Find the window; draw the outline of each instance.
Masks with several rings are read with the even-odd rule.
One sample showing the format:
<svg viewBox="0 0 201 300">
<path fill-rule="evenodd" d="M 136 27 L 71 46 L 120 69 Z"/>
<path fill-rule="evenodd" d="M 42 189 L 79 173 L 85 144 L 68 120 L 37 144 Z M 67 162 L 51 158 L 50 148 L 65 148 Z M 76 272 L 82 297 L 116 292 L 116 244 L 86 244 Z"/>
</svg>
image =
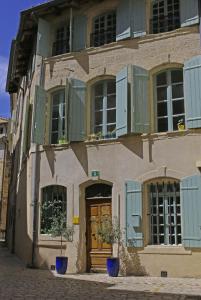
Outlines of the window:
<svg viewBox="0 0 201 300">
<path fill-rule="evenodd" d="M 3 131 L 3 127 L 0 127 L 0 134 L 3 134 L 4 130 Z"/>
<path fill-rule="evenodd" d="M 152 15 L 153 17 L 151 21 L 151 27 L 152 33 L 157 33 L 170 31 L 180 27 L 180 17 L 179 0 L 156 0 L 154 1 L 153 2 L 152 11 Z"/>
<path fill-rule="evenodd" d="M 156 76 L 156 92 L 157 114 L 157 126 L 158 132 L 172 131 L 178 129 L 178 124 L 185 123 L 184 101 L 183 82 L 183 70 L 175 69 L 173 70 L 169 70 L 161 73 Z"/>
<path fill-rule="evenodd" d="M 99 16 L 94 19 L 93 26 L 93 32 L 91 35 L 91 46 L 96 47 L 106 44 L 116 41 L 116 12 L 111 12 L 104 15 Z"/>
<path fill-rule="evenodd" d="M 94 123 L 94 133 L 100 135 L 101 138 L 112 138 L 116 137 L 116 84 L 115 80 L 110 80 L 106 81 L 102 81 L 98 83 L 94 86 L 94 117 L 93 115 Z"/>
<path fill-rule="evenodd" d="M 66 113 L 65 96 L 65 92 L 64 90 L 60 90 L 52 94 L 52 109 L 51 128 L 51 144 L 58 144 L 59 140 L 65 138 L 66 128 L 66 123 L 65 119 Z"/>
<path fill-rule="evenodd" d="M 151 229 L 151 244 L 156 245 L 162 245 L 160 244 L 169 245 L 176 245 L 181 244 L 181 217 L 180 194 L 180 186 L 179 182 L 173 181 L 167 182 L 156 182 L 149 185 L 150 212 L 151 219 L 150 221 Z"/>
<path fill-rule="evenodd" d="M 41 223 L 40 230 L 41 234 L 48 234 L 50 229 L 52 225 L 53 220 L 53 216 L 54 218 L 58 216 L 62 213 L 66 214 L 66 188 L 62 186 L 56 185 L 54 185 L 43 188 L 42 198 L 41 215 Z"/>
<path fill-rule="evenodd" d="M 56 31 L 55 38 L 55 42 L 53 44 L 52 56 L 70 52 L 69 45 L 70 30 L 68 24 L 67 26 L 63 26 L 58 28 Z"/>
</svg>

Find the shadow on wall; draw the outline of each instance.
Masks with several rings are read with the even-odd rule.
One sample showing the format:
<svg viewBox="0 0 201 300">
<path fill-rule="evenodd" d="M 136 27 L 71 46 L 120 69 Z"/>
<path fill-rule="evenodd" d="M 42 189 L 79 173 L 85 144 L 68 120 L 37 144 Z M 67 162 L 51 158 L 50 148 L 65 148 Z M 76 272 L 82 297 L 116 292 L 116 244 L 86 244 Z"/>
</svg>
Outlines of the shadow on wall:
<svg viewBox="0 0 201 300">
<path fill-rule="evenodd" d="M 54 177 L 55 171 L 55 164 L 56 158 L 54 149 L 50 148 L 46 149 L 48 150 L 45 150 L 45 152 L 49 166 L 51 171 L 52 177 Z"/>
<path fill-rule="evenodd" d="M 148 275 L 144 267 L 144 266 L 141 265 L 139 254 L 137 252 L 136 248 L 128 248 L 128 250 L 122 245 L 121 244 L 119 256 L 121 263 L 120 269 L 120 273 L 124 276 L 133 276 L 131 275 L 140 276 L 148 276 Z"/>
<path fill-rule="evenodd" d="M 126 137 L 126 138 L 121 140 L 122 144 L 123 145 L 129 150 L 135 154 L 142 159 L 143 159 L 143 142 L 141 136 L 134 136 L 130 137 Z"/>
<path fill-rule="evenodd" d="M 76 156 L 82 167 L 86 175 L 88 176 L 88 158 L 86 145 L 83 143 L 71 143 L 71 146 L 72 150 Z"/>
</svg>

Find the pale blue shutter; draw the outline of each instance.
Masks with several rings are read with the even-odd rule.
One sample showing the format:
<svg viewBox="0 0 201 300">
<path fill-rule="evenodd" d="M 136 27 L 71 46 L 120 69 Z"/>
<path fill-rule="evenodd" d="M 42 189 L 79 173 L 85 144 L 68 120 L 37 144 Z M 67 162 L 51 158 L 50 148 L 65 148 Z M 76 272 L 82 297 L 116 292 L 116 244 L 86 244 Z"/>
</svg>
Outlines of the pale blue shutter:
<svg viewBox="0 0 201 300">
<path fill-rule="evenodd" d="M 85 48 L 86 46 L 86 34 L 87 24 L 87 20 L 86 16 L 82 15 L 78 16 L 75 16 L 73 22 L 73 51 L 79 51 Z"/>
<path fill-rule="evenodd" d="M 117 74 L 116 79 L 116 136 L 118 137 L 128 133 L 128 119 L 127 115 L 128 97 L 128 67 L 126 67 L 123 69 Z"/>
<path fill-rule="evenodd" d="M 140 183 L 136 181 L 127 181 L 126 184 L 126 242 L 127 246 L 142 247 L 143 247 L 143 243 L 142 222 L 142 187 Z"/>
<path fill-rule="evenodd" d="M 37 41 L 37 48 L 36 53 L 44 57 L 47 57 L 51 55 L 51 34 L 50 29 L 51 31 L 50 23 L 46 21 L 43 19 L 39 18 L 38 24 Z"/>
<path fill-rule="evenodd" d="M 46 94 L 45 90 L 41 87 L 40 86 L 36 86 L 35 89 L 35 94 L 34 113 L 34 118 L 33 137 L 32 139 L 33 143 L 44 145 L 45 130 L 46 112 Z"/>
<path fill-rule="evenodd" d="M 148 97 L 148 84 L 149 76 L 148 71 L 140 67 L 136 66 L 132 66 L 133 79 L 132 83 L 131 102 L 131 132 L 138 133 L 147 133 L 149 132 L 150 120 L 149 122 L 150 116 L 149 104 Z"/>
<path fill-rule="evenodd" d="M 22 143 L 23 141 L 22 148 L 23 152 L 25 155 L 27 148 L 27 137 L 28 129 L 28 125 L 29 119 L 28 121 L 29 111 L 29 99 L 27 98 L 23 99 L 25 100 L 24 105 L 25 105 L 24 109 L 23 122 L 23 139 Z"/>
<path fill-rule="evenodd" d="M 180 19 L 181 27 L 189 26 L 191 25 L 198 24 L 199 22 L 199 13 L 198 4 L 198 0 L 180 0 Z"/>
<path fill-rule="evenodd" d="M 187 128 L 201 128 L 201 56 L 196 56 L 191 59 L 184 64 L 184 94 L 185 104 L 186 120 L 186 124 Z"/>
<path fill-rule="evenodd" d="M 187 177 L 181 180 L 181 210 L 182 216 L 181 214 L 182 220 L 182 239 L 184 247 L 201 247 L 201 175 L 195 175 L 193 176 Z"/>
<path fill-rule="evenodd" d="M 142 36 L 146 34 L 146 0 L 133 0 L 133 5 L 131 11 L 132 15 L 131 16 L 131 21 L 132 31 L 133 37 L 137 37 Z"/>
<path fill-rule="evenodd" d="M 129 0 L 121 0 L 118 7 L 117 8 L 117 14 L 116 37 L 116 41 L 117 41 L 129 38 L 131 37 L 131 21 L 130 17 L 131 11 L 131 1 Z"/>
<path fill-rule="evenodd" d="M 73 141 L 74 142 L 79 141 L 83 141 L 85 136 L 85 104 L 86 88 L 86 84 L 82 81 L 75 79 L 71 79 L 69 89 L 69 116 L 68 114 L 69 122 L 69 141 Z"/>
</svg>

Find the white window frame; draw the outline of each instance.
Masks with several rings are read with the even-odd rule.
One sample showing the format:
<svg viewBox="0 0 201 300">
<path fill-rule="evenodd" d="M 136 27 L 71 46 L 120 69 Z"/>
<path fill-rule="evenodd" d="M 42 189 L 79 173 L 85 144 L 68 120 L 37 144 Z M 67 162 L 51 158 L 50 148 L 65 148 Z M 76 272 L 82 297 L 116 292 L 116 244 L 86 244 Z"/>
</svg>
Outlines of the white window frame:
<svg viewBox="0 0 201 300">
<path fill-rule="evenodd" d="M 184 103 L 184 96 L 179 98 L 173 98 L 172 95 L 172 87 L 178 85 L 183 85 L 183 92 L 184 90 L 184 80 L 181 82 L 172 83 L 171 80 L 171 72 L 174 71 L 181 71 L 183 74 L 183 70 L 179 68 L 172 68 L 170 69 L 164 70 L 156 74 L 154 80 L 154 89 L 155 109 L 156 113 L 155 117 L 156 123 L 156 131 L 159 132 L 166 132 L 164 131 L 159 131 L 158 124 L 158 120 L 160 119 L 167 118 L 168 120 L 168 127 L 167 131 L 174 131 L 178 130 L 173 128 L 173 121 L 174 117 L 180 117 L 181 120 L 183 120 L 183 124 L 185 124 L 185 107 L 184 109 L 184 113 L 178 114 L 173 114 L 173 103 L 176 101 L 183 101 Z M 162 103 L 163 102 L 167 102 L 167 117 L 163 116 L 158 116 L 158 111 L 157 107 L 158 103 Z M 162 87 L 167 87 L 167 99 L 158 101 L 157 96 L 157 88 L 164 88 Z M 157 76 L 162 74 L 166 72 L 167 83 L 163 85 L 157 85 Z"/>
<path fill-rule="evenodd" d="M 96 134 L 98 134 L 98 132 L 96 132 L 95 127 L 98 127 L 98 125 L 95 125 L 95 113 L 98 112 L 102 112 L 102 123 L 99 124 L 99 126 L 102 126 L 101 136 L 98 136 L 102 139 L 105 139 L 116 138 L 116 121 L 114 122 L 108 122 L 107 117 L 107 112 L 110 111 L 115 110 L 115 115 L 116 113 L 116 104 L 115 107 L 109 108 L 107 107 L 108 97 L 109 96 L 114 96 L 115 94 L 115 100 L 116 98 L 116 92 L 112 94 L 107 94 L 107 86 L 109 82 L 113 82 L 116 88 L 116 83 L 115 79 L 107 79 L 109 80 L 104 80 L 96 82 L 93 87 L 93 91 L 92 93 L 93 97 L 92 114 L 92 122 L 93 132 Z M 99 85 L 102 84 L 103 86 L 103 105 L 102 109 L 96 110 L 95 107 L 95 99 L 99 97 L 97 96 L 95 96 L 95 90 L 98 85 Z M 107 130 L 107 126 L 115 126 L 113 135 L 112 133 L 111 135 Z"/>
<path fill-rule="evenodd" d="M 50 117 L 51 115 L 50 122 L 50 135 L 49 140 L 50 138 L 50 143 L 53 144 L 52 139 L 53 141 L 53 136 L 52 138 L 53 133 L 58 133 L 57 145 L 59 143 L 59 139 L 67 139 L 66 132 L 67 125 L 66 122 L 67 117 L 66 116 L 66 108 L 65 93 L 65 89 L 59 89 L 51 94 L 51 104 Z M 52 129 L 53 115 L 53 107 L 55 106 L 59 106 L 58 126 L 58 130 L 53 131 Z M 59 93 L 59 104 L 55 105 L 54 104 L 54 96 L 57 96 Z M 58 118 L 54 118 L 55 120 Z M 64 129 L 63 131 L 63 127 L 64 125 Z"/>
</svg>

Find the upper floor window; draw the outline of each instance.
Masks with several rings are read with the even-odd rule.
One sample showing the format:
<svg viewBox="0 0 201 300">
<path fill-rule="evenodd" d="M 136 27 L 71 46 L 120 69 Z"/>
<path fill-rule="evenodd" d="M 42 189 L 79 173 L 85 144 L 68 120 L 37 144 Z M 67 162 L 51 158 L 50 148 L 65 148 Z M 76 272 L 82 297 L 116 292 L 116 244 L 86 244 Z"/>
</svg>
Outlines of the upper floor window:
<svg viewBox="0 0 201 300">
<path fill-rule="evenodd" d="M 4 128 L 2 127 L 0 127 L 0 134 L 3 134 L 4 132 Z"/>
<path fill-rule="evenodd" d="M 66 113 L 65 95 L 65 91 L 64 90 L 60 90 L 52 94 L 52 103 L 51 122 L 51 144 L 58 144 L 59 140 L 65 138 L 66 126 L 66 121 L 65 119 Z"/>
<path fill-rule="evenodd" d="M 56 185 L 52 185 L 44 188 L 43 189 L 42 198 L 41 215 L 41 219 L 40 232 L 43 234 L 48 234 L 50 231 L 54 221 L 58 216 L 58 219 L 62 213 L 66 218 L 66 188 L 62 186 Z"/>
<path fill-rule="evenodd" d="M 154 182 L 149 185 L 150 214 L 151 236 L 151 244 L 156 245 L 164 244 L 167 245 L 176 245 L 181 244 L 181 216 L 180 193 L 180 183 L 175 181 L 171 180 L 167 182 Z"/>
<path fill-rule="evenodd" d="M 94 87 L 94 99 L 93 103 L 94 107 L 93 122 L 94 133 L 95 133 L 101 136 L 99 137 L 106 138 L 111 138 L 116 136 L 116 84 L 115 80 L 107 80 L 97 83 Z"/>
<path fill-rule="evenodd" d="M 161 132 L 177 130 L 180 123 L 185 124 L 184 100 L 183 81 L 183 70 L 175 69 L 173 70 L 168 70 L 157 75 L 156 78 L 156 88 L 155 95 L 156 93 L 157 113 L 157 126 L 158 132 Z"/>
<path fill-rule="evenodd" d="M 93 22 L 93 32 L 91 35 L 91 46 L 97 47 L 102 45 L 110 43 L 116 41 L 116 12 L 112 12 L 96 17 Z"/>
<path fill-rule="evenodd" d="M 180 27 L 180 13 L 179 0 L 154 0 L 152 6 L 152 13 L 151 28 L 151 32 L 153 33 L 157 33 L 170 31 Z"/>
<path fill-rule="evenodd" d="M 70 52 L 69 46 L 69 42 L 70 32 L 69 25 L 64 25 L 66 26 L 62 26 L 58 28 L 57 29 L 55 35 L 55 40 L 53 44 L 52 55 L 57 55 Z"/>
</svg>

